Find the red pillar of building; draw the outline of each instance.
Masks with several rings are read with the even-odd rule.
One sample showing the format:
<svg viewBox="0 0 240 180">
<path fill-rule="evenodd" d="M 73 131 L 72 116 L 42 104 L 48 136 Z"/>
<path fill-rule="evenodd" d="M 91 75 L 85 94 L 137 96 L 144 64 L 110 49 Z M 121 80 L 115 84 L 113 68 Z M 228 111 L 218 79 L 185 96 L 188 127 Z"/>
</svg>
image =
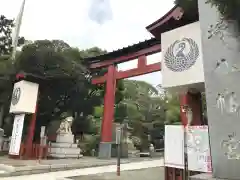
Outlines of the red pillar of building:
<svg viewBox="0 0 240 180">
<path fill-rule="evenodd" d="M 29 124 L 27 137 L 26 144 L 26 158 L 28 159 L 32 158 L 32 153 L 33 141 L 35 129 L 36 123 L 37 110 L 37 106 L 36 104 L 35 112 L 36 113 L 32 114 L 32 117 Z"/>
<path fill-rule="evenodd" d="M 188 93 L 181 95 L 180 96 L 180 107 L 181 107 L 180 111 L 181 121 L 183 125 L 187 124 L 187 118 L 186 114 L 183 110 L 184 105 L 185 106 L 189 106 L 187 107 L 191 108 L 193 115 L 193 119 L 191 125 L 202 125 L 203 120 L 202 111 L 202 106 L 201 93 L 192 93 L 188 92 Z"/>
<path fill-rule="evenodd" d="M 114 65 L 109 65 L 107 75 L 105 88 L 104 107 L 104 111 L 102 123 L 101 136 L 101 140 L 99 148 L 99 157 L 102 158 L 110 158 L 111 156 L 112 133 L 112 127 L 114 116 L 115 93 L 116 83 L 116 79 L 115 74 L 116 76 L 116 70 Z"/>
<path fill-rule="evenodd" d="M 203 125 L 202 120 L 203 120 L 202 107 L 202 97 L 200 92 L 198 93 L 191 93 L 189 92 L 185 94 L 181 94 L 179 97 L 180 101 L 180 111 L 181 121 L 183 125 L 186 125 L 188 123 L 188 119 L 187 118 L 186 113 L 183 109 L 184 107 L 188 107 L 191 108 L 193 115 L 193 119 L 191 123 L 191 125 Z M 165 171 L 167 174 L 165 179 L 170 180 L 174 180 L 177 178 L 174 176 L 175 177 L 171 177 L 169 174 L 169 172 L 174 171 L 174 168 L 164 167 L 166 168 Z M 180 173 L 178 178 L 177 179 L 179 180 L 183 180 L 183 170 L 179 169 Z"/>
</svg>

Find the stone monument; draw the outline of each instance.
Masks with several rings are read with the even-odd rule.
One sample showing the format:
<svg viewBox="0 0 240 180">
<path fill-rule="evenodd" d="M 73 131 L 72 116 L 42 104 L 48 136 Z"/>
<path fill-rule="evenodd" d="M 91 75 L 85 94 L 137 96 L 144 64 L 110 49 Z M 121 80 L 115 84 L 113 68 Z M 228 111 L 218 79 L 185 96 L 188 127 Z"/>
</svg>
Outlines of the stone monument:
<svg viewBox="0 0 240 180">
<path fill-rule="evenodd" d="M 81 150 L 82 149 L 78 148 L 78 145 L 74 143 L 74 135 L 72 134 L 71 127 L 73 121 L 73 117 L 66 117 L 61 123 L 59 128 L 56 133 L 57 133 L 56 143 L 51 143 L 51 147 L 49 149 L 49 156 L 53 158 L 78 158 L 84 156 L 82 155 L 81 154 Z"/>
<path fill-rule="evenodd" d="M 239 130 L 240 123 L 239 119 L 240 87 L 238 83 L 240 72 L 239 53 L 240 55 L 239 47 L 240 45 L 239 36 L 236 32 L 236 27 L 233 21 L 227 21 L 222 17 L 215 6 L 213 6 L 205 0 L 198 0 L 199 16 L 202 44 L 202 48 L 204 65 L 205 87 L 207 107 L 208 122 L 209 126 L 210 145 L 211 149 L 213 178 L 222 179 L 240 179 L 240 173 L 239 169 L 240 165 L 240 128 Z"/>
<path fill-rule="evenodd" d="M 113 157 L 117 157 L 117 151 L 116 136 L 116 129 L 121 127 L 122 126 L 121 137 L 121 156 L 122 158 L 126 158 L 128 157 L 127 144 L 125 140 L 126 140 L 126 133 L 125 135 L 126 131 L 125 128 L 120 124 L 116 123 L 113 123 L 112 138 L 113 141 L 112 142 L 111 156 Z"/>
<path fill-rule="evenodd" d="M 130 133 L 128 133 L 126 141 L 127 142 L 128 152 L 129 155 L 135 157 L 133 156 L 137 156 L 140 152 L 141 151 L 137 150 L 135 146 L 134 147 L 133 139 L 130 138 Z"/>
</svg>

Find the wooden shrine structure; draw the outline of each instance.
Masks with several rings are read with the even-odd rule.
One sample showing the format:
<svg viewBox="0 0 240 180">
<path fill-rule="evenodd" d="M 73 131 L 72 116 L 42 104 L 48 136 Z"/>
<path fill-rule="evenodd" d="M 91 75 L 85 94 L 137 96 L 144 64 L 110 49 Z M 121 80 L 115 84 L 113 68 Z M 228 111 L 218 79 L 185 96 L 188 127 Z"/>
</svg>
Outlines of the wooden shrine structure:
<svg viewBox="0 0 240 180">
<path fill-rule="evenodd" d="M 112 127 L 114 120 L 114 108 L 116 84 L 117 80 L 146 74 L 154 72 L 161 71 L 161 62 L 147 65 L 147 57 L 150 55 L 161 52 L 161 33 L 192 23 L 198 21 L 198 9 L 188 12 L 184 12 L 182 8 L 178 6 L 175 6 L 166 14 L 161 18 L 146 27 L 146 28 L 154 37 L 148 40 L 102 55 L 85 59 L 91 71 L 103 68 L 107 68 L 107 72 L 102 76 L 92 78 L 92 84 L 105 84 L 104 111 L 101 131 L 101 142 L 99 148 L 99 158 L 111 158 L 112 133 Z M 183 109 L 187 106 L 191 108 L 193 113 L 193 120 L 191 125 L 204 125 L 204 120 L 202 114 L 202 98 L 200 92 L 188 92 L 184 94 L 179 94 L 181 121 L 183 125 L 186 125 L 188 121 L 184 110 Z M 36 117 L 37 107 L 36 112 L 32 116 L 28 131 L 28 137 L 26 145 L 25 143 L 26 154 L 28 158 L 32 155 L 33 139 L 36 122 Z M 183 171 L 180 169 L 165 167 L 165 179 L 168 180 L 183 180 Z M 137 68 L 124 71 L 118 71 L 117 64 L 133 60 L 136 59 L 138 60 Z M 28 79 L 29 76 L 22 74 L 18 74 L 16 78 L 17 80 L 24 79 Z"/>
<path fill-rule="evenodd" d="M 198 11 L 184 12 L 182 8 L 178 6 L 174 6 L 168 13 L 158 20 L 145 28 L 154 36 L 154 38 L 109 53 L 95 57 L 85 59 L 88 63 L 90 70 L 94 71 L 94 70 L 102 68 L 107 68 L 107 72 L 101 77 L 93 77 L 92 82 L 94 84 L 101 84 L 105 83 L 104 111 L 102 124 L 101 141 L 99 148 L 99 158 L 107 158 L 111 157 L 112 131 L 112 127 L 114 116 L 114 104 L 116 85 L 116 81 L 122 79 L 141 75 L 158 71 L 161 71 L 161 63 L 158 63 L 147 65 L 147 56 L 152 54 L 161 52 L 161 33 L 192 23 L 198 21 Z M 193 120 L 191 125 L 203 125 L 204 123 L 202 112 L 202 98 L 200 92 L 188 92 L 185 94 L 179 94 L 181 114 L 181 120 L 183 125 L 187 125 L 187 118 L 184 109 L 186 105 L 191 108 L 193 113 Z M 182 179 L 183 170 L 165 167 L 165 180 Z M 136 68 L 124 71 L 117 71 L 117 64 L 133 60 L 135 59 L 139 60 Z"/>
</svg>

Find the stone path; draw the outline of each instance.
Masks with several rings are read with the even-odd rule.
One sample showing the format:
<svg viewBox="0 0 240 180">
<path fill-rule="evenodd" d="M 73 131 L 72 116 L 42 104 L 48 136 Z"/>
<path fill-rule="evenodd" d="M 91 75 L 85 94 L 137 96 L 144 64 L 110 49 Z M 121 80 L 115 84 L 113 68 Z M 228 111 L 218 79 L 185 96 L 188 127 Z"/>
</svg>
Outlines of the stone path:
<svg viewBox="0 0 240 180">
<path fill-rule="evenodd" d="M 110 165 L 115 165 L 116 163 L 116 158 L 114 158 L 106 160 L 89 157 L 85 157 L 78 159 L 73 159 L 51 160 L 41 160 L 40 162 L 37 160 L 17 160 L 0 157 L 0 171 L 4 171 L 7 173 L 0 173 L 0 177 L 10 176 L 17 175 L 24 175 L 38 173 L 43 173 L 55 171 L 69 170 L 74 169 L 93 167 L 103 166 Z M 127 159 L 121 159 L 121 163 L 123 164 L 133 162 L 145 161 L 154 160 L 154 158 L 131 158 Z"/>
<path fill-rule="evenodd" d="M 164 169 L 161 167 L 157 167 L 155 168 L 150 168 L 138 170 L 125 171 L 121 172 L 121 176 L 120 177 L 116 176 L 116 173 L 105 173 L 94 175 L 83 176 L 75 177 L 71 177 L 67 179 L 72 180 L 164 180 Z"/>
<path fill-rule="evenodd" d="M 113 174 L 109 177 L 114 176 L 115 173 L 117 168 L 116 165 L 107 165 L 109 166 L 94 167 L 88 168 L 84 168 L 71 170 L 67 170 L 55 172 L 42 173 L 36 174 L 18 176 L 8 177 L 1 177 L 0 179 L 3 180 L 53 180 L 62 180 L 66 178 L 81 178 L 81 176 L 85 176 L 85 178 L 89 176 L 105 173 L 111 173 Z M 132 163 L 121 164 L 121 172 L 123 173 L 126 171 L 136 170 L 140 170 L 148 168 L 158 168 L 159 166 L 159 171 L 163 165 L 163 159 L 159 159 L 157 160 L 146 161 L 138 162 L 130 162 Z M 127 176 L 123 174 L 122 173 L 122 177 Z M 151 179 L 154 180 L 156 179 Z"/>
</svg>

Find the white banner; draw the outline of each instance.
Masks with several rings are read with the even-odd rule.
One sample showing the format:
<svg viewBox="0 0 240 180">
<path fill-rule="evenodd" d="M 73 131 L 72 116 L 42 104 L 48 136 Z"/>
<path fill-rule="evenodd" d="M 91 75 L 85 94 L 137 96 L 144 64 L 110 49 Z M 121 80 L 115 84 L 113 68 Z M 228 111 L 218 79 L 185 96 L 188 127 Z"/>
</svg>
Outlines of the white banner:
<svg viewBox="0 0 240 180">
<path fill-rule="evenodd" d="M 183 168 L 184 160 L 183 156 L 184 152 L 183 146 L 184 147 L 183 141 L 184 137 L 183 130 L 182 126 L 174 125 L 166 125 L 165 128 L 165 138 L 164 142 L 165 142 L 164 152 L 164 156 L 165 166 L 170 167 L 179 168 Z"/>
<path fill-rule="evenodd" d="M 211 167 L 211 160 L 209 143 L 208 126 L 189 126 L 188 131 L 188 161 L 189 169 L 193 171 L 207 172 L 211 172 L 212 168 Z"/>
<path fill-rule="evenodd" d="M 20 114 L 22 115 L 16 115 L 14 119 L 13 129 L 11 139 L 10 147 L 9 151 L 9 155 L 19 155 L 20 148 L 21 144 L 22 134 L 24 124 L 24 120 L 25 114 Z"/>
<path fill-rule="evenodd" d="M 194 171 L 207 172 L 211 172 L 212 168 L 211 167 L 211 161 L 209 144 L 208 127 L 209 126 L 192 126 L 188 128 L 188 134 L 187 138 L 188 144 L 188 166 L 189 170 Z M 184 135 L 183 126 L 177 125 L 168 125 L 166 126 L 165 127 L 165 166 L 169 167 L 180 168 L 184 169 Z"/>
</svg>

